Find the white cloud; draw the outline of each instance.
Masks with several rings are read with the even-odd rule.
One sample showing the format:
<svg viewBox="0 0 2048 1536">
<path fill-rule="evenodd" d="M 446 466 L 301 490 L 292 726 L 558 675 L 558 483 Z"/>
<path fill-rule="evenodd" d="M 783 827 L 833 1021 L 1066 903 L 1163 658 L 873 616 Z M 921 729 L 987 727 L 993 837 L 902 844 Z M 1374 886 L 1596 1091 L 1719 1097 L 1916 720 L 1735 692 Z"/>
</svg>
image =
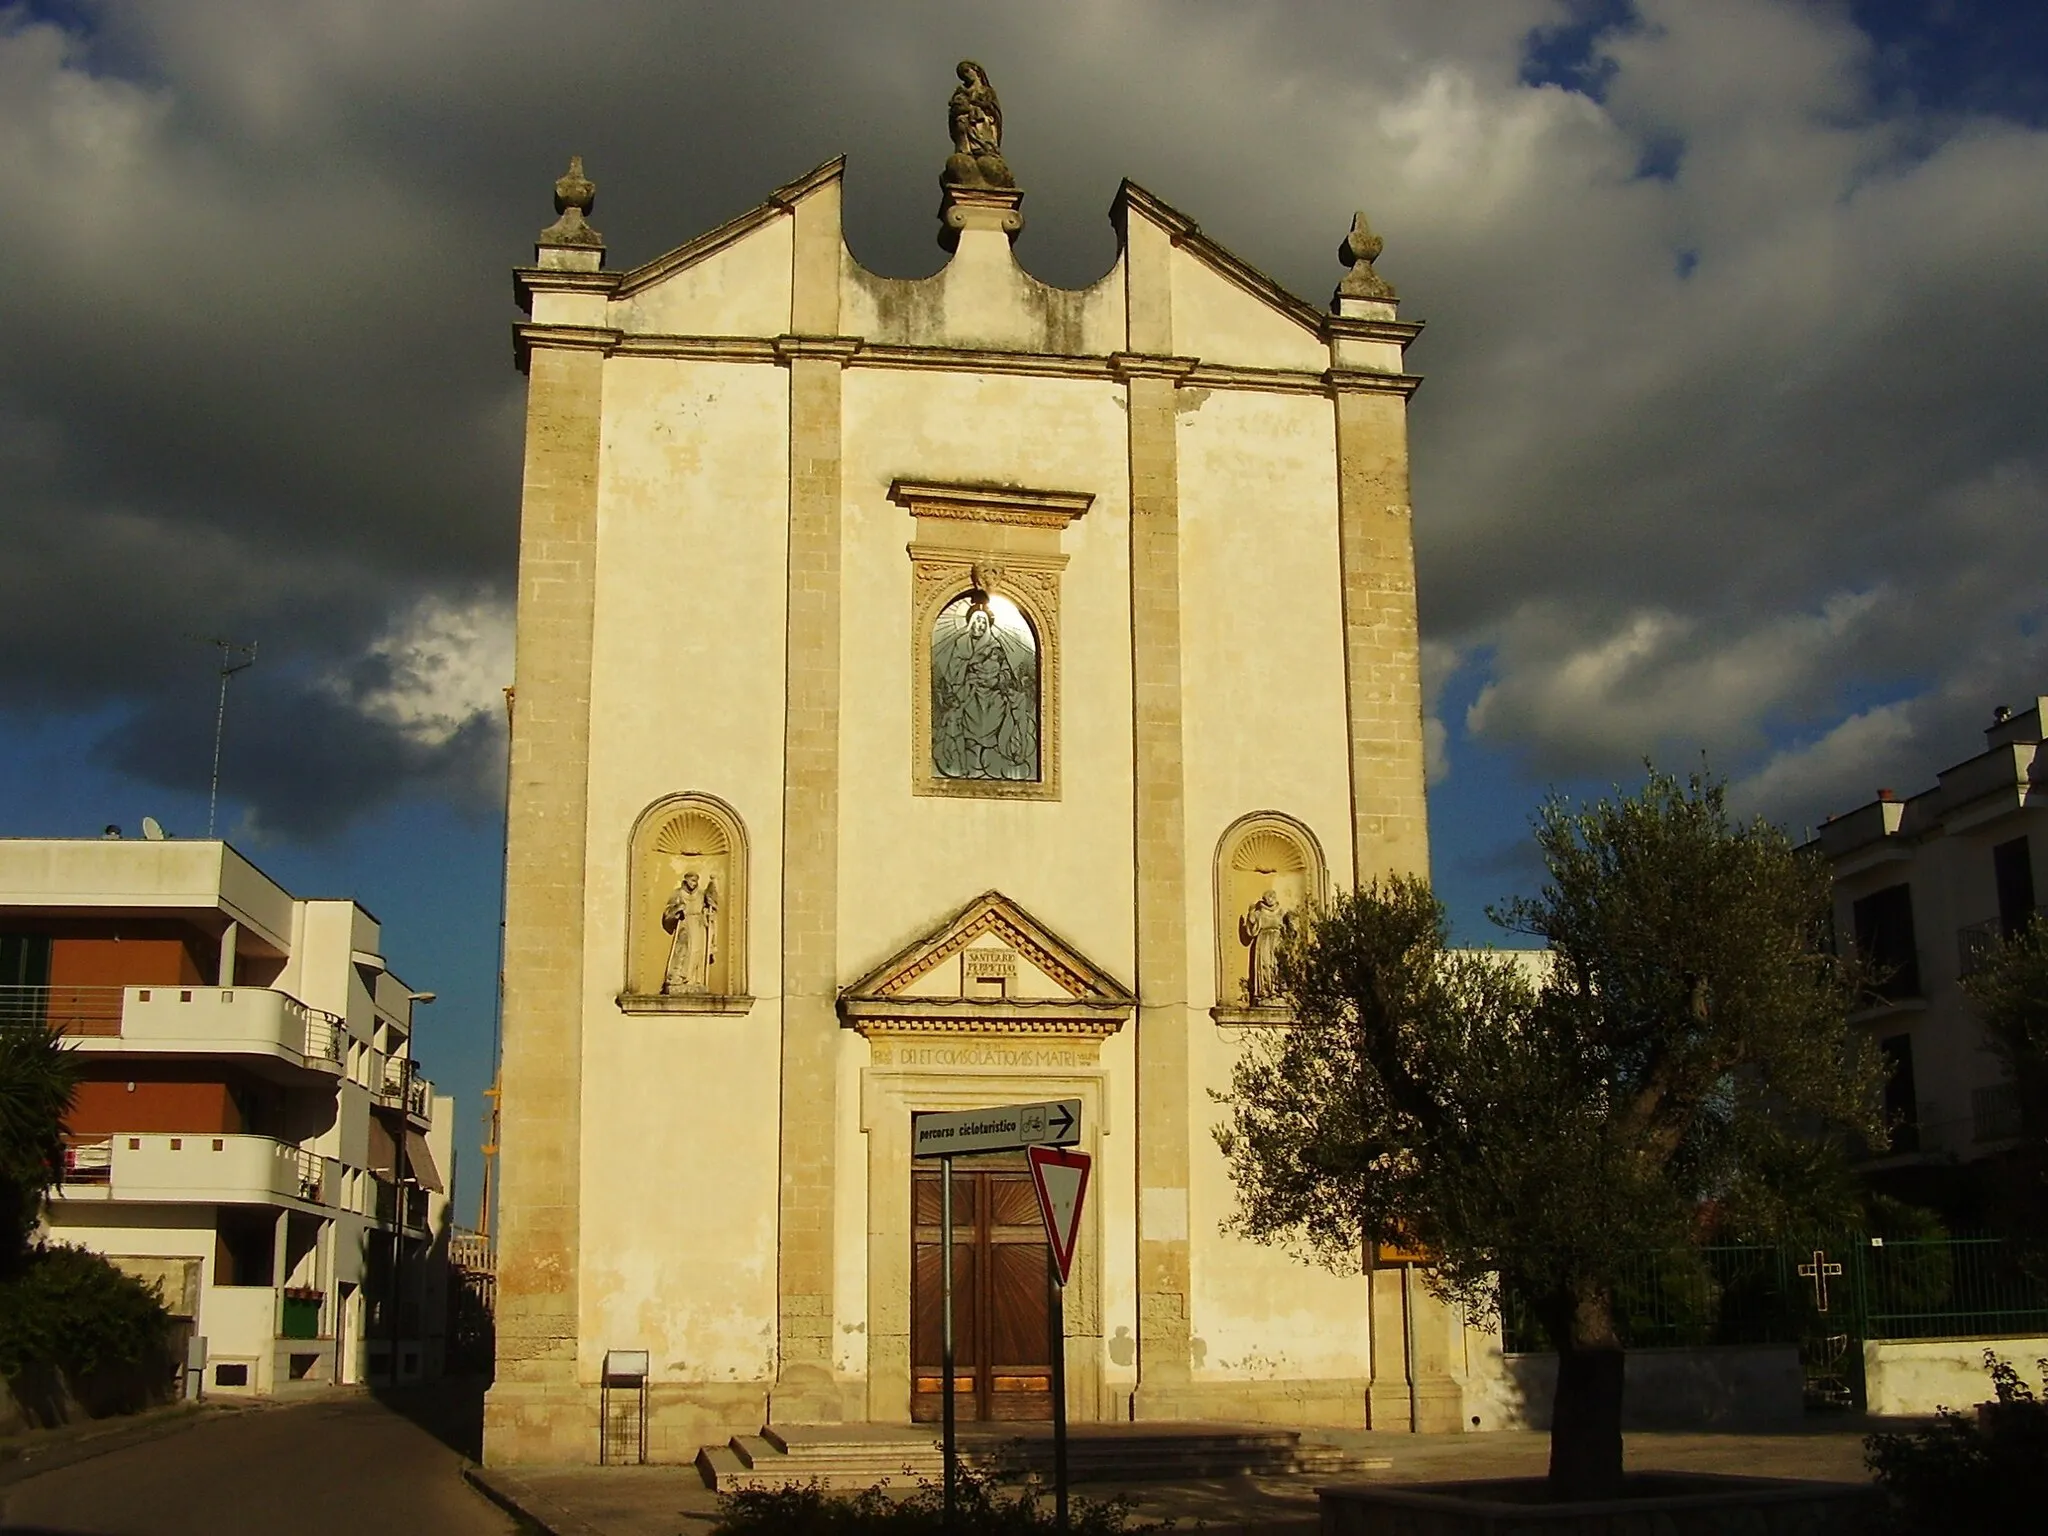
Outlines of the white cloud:
<svg viewBox="0 0 2048 1536">
<path fill-rule="evenodd" d="M 513 614 L 509 604 L 489 595 L 456 602 L 429 596 L 404 613 L 367 650 L 376 681 L 352 688 L 338 676 L 331 685 L 349 692 L 356 708 L 366 715 L 398 728 L 417 745 L 443 747 L 476 716 L 497 714 L 504 709 L 503 690 L 511 684 L 513 664 Z"/>
</svg>

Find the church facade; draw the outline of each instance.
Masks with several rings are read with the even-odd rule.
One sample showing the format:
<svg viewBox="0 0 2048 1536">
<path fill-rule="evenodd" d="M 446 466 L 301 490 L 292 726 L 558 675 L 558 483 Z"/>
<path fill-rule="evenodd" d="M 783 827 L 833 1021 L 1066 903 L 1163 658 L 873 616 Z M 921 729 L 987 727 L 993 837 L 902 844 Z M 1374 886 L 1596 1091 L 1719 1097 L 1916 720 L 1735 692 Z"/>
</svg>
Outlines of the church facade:
<svg viewBox="0 0 2048 1536">
<path fill-rule="evenodd" d="M 1069 1411 L 1074 1419 L 1181 1418 L 1462 1428 L 1482 1399 L 1488 1341 L 1392 1266 L 1342 1278 L 1224 1232 L 1235 1198 L 1211 1129 L 1247 1033 L 1288 1025 L 1271 987 L 1271 954 L 1306 903 L 1364 875 L 1427 868 L 1422 711 L 1408 486 L 1404 323 L 1361 219 L 1342 248 L 1349 272 L 1327 312 L 1290 295 L 1137 185 L 1117 193 L 1118 260 L 1092 287 L 1061 291 L 1029 277 L 1011 251 L 1024 221 L 985 75 L 963 64 L 941 197 L 946 267 L 923 281 L 874 276 L 842 242 L 840 161 L 776 190 L 759 207 L 634 270 L 607 270 L 580 164 L 556 186 L 559 217 L 519 274 L 518 356 L 528 378 L 508 866 L 497 1378 L 487 1406 L 486 1457 L 495 1463 L 595 1461 L 605 1352 L 648 1351 L 651 1454 L 669 1460 L 762 1424 L 937 1418 L 937 1177 L 909 1157 L 914 1112 L 1078 1098 L 1095 1172 L 1065 1312 Z M 1025 1176 L 997 1158 L 963 1171 L 956 1187 L 962 1418 L 1041 1418 L 1051 1406 L 1045 1251 Z"/>
</svg>

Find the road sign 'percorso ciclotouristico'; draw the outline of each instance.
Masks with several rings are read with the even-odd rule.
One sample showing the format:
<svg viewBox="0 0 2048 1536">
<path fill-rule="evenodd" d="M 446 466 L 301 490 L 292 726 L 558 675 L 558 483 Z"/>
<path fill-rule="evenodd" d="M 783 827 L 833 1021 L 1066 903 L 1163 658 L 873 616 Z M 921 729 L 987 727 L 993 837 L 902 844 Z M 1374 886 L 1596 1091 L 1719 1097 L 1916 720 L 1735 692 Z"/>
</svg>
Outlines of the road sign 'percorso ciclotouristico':
<svg viewBox="0 0 2048 1536">
<path fill-rule="evenodd" d="M 937 1157 L 1020 1150 L 1034 1145 L 1067 1146 L 1080 1141 L 1081 1102 L 1075 1099 L 1004 1106 L 964 1112 L 920 1112 L 913 1117 L 913 1157 Z"/>
</svg>

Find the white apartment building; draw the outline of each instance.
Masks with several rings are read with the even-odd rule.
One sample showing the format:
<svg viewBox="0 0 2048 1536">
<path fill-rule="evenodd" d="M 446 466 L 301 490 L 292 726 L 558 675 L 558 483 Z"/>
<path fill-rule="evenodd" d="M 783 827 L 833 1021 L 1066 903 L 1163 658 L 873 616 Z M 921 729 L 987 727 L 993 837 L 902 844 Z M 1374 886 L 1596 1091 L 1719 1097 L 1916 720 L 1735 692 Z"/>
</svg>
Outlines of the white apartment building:
<svg viewBox="0 0 2048 1536">
<path fill-rule="evenodd" d="M 1820 827 L 1815 843 L 1834 868 L 1836 932 L 1877 969 L 1877 998 L 1856 1017 L 1883 1049 L 1891 1067 L 1886 1106 L 1897 1126 L 1888 1155 L 1877 1160 L 1872 1171 L 1906 1173 L 1963 1164 L 2010 1148 L 2019 1131 L 2018 1096 L 1960 984 L 1990 943 L 2024 924 L 2041 902 L 2034 869 L 2048 853 L 2048 754 L 2041 749 L 2045 697 L 2018 713 L 2001 706 L 1985 733 L 1985 750 L 1940 772 L 1936 786 L 1902 800 L 1890 791 Z"/>
<path fill-rule="evenodd" d="M 386 967 L 377 918 L 351 899 L 295 899 L 223 841 L 0 838 L 0 1012 L 56 1030 L 77 1051 L 81 1080 L 67 1123 L 67 1173 L 46 1207 L 46 1236 L 96 1250 L 161 1290 L 185 1334 L 206 1340 L 205 1390 L 271 1393 L 291 1382 L 365 1382 L 438 1374 L 443 1343 L 453 1102 L 421 1075 L 412 1048 L 414 1004 L 426 1001 Z"/>
</svg>

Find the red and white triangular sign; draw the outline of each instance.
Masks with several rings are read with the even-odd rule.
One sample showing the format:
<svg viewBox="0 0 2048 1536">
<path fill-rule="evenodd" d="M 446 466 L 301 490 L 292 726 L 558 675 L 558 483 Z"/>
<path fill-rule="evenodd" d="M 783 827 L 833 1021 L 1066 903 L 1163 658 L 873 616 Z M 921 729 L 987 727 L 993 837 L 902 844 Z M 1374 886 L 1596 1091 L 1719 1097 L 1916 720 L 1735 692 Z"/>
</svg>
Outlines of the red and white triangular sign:
<svg viewBox="0 0 2048 1536">
<path fill-rule="evenodd" d="M 1087 1152 L 1036 1145 L 1026 1149 L 1040 1212 L 1043 1219 L 1061 1284 L 1065 1286 L 1070 1275 L 1092 1160 Z"/>
</svg>

